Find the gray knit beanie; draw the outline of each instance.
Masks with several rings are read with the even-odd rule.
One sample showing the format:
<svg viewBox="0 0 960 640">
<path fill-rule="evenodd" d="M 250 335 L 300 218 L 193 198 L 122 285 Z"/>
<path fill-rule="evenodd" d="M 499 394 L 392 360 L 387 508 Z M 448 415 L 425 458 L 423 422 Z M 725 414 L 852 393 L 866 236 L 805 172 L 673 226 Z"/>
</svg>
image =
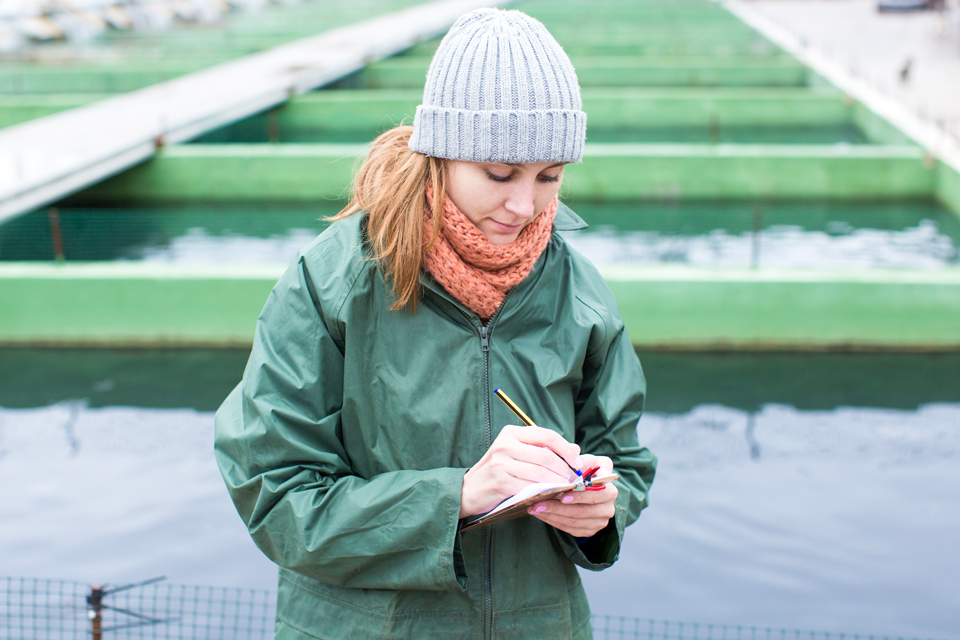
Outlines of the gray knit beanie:
<svg viewBox="0 0 960 640">
<path fill-rule="evenodd" d="M 527 163 L 544 162 L 581 162 L 587 125 L 577 78 L 568 56 L 540 22 L 516 10 L 479 9 L 460 17 L 442 41 L 429 67 L 422 105 L 417 107 L 409 148 L 413 151 L 439 158 L 478 162 Z"/>
</svg>

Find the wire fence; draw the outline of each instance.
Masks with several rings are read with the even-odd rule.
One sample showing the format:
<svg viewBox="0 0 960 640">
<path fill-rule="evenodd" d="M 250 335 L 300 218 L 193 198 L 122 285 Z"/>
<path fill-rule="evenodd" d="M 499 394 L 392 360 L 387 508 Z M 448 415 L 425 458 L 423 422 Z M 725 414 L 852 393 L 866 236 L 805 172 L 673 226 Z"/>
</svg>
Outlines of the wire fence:
<svg viewBox="0 0 960 640">
<path fill-rule="evenodd" d="M 874 635 L 838 632 L 791 629 L 765 626 L 733 625 L 661 620 L 605 615 L 593 615 L 592 622 L 594 640 L 920 640 L 916 638 L 905 638 L 901 636 Z"/>
<path fill-rule="evenodd" d="M 238 589 L 168 584 L 157 579 L 131 585 L 94 587 L 80 582 L 9 577 L 0 579 L 0 640 L 37 640 L 100 639 L 121 640 L 139 638 L 180 640 L 259 640 L 273 637 L 276 593 L 265 590 Z"/>
<path fill-rule="evenodd" d="M 30 578 L 0 577 L 0 640 L 65 640 L 69 639 L 116 640 L 139 639 L 200 640 L 267 640 L 273 637 L 276 608 L 276 591 L 175 585 L 158 578 L 134 584 L 94 586 L 78 582 Z M 594 640 L 920 640 L 915 638 L 738 625 L 709 624 L 594 614 L 592 624 Z"/>
</svg>

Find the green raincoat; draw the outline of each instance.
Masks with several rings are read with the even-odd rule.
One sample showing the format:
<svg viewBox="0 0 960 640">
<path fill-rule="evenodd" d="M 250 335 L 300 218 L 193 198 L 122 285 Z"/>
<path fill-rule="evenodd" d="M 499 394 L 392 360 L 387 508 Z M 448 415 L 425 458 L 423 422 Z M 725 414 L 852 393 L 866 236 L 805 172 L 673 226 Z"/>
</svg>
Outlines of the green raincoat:
<svg viewBox="0 0 960 640">
<path fill-rule="evenodd" d="M 344 640 L 455 638 L 590 638 L 589 608 L 575 565 L 596 571 L 610 566 L 618 556 L 625 527 L 638 517 L 654 475 L 655 457 L 637 442 L 636 425 L 642 409 L 645 381 L 612 295 L 593 265 L 569 248 L 556 232 L 587 226 L 564 205 L 559 206 L 552 239 L 527 278 L 514 289 L 486 327 L 428 276 L 423 276 L 424 294 L 416 312 L 389 310 L 393 300 L 381 271 L 368 259 L 362 242 L 365 214 L 334 223 L 306 248 L 275 285 L 258 321 L 253 349 L 241 383 L 227 398 L 216 415 L 216 456 L 227 487 L 257 546 L 280 567 L 277 621 L 277 638 Z M 503 426 L 518 421 L 491 393 L 500 386 L 541 426 L 555 430 L 588 453 L 610 456 L 619 475 L 616 514 L 606 529 L 582 543 L 530 516 L 462 533 L 458 522 L 463 475 L 486 451 Z"/>
</svg>

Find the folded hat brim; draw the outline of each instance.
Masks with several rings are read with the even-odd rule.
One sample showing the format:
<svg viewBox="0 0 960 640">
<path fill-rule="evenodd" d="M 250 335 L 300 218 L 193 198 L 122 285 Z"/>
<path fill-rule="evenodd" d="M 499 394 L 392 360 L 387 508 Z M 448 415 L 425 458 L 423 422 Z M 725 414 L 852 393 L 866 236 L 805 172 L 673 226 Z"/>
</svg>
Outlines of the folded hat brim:
<svg viewBox="0 0 960 640">
<path fill-rule="evenodd" d="M 495 162 L 512 164 L 546 162 L 581 163 L 586 130 L 586 113 L 579 110 L 494 110 L 482 111 L 421 105 L 416 110 L 413 133 L 408 146 L 413 151 L 434 157 L 473 162 Z"/>
</svg>

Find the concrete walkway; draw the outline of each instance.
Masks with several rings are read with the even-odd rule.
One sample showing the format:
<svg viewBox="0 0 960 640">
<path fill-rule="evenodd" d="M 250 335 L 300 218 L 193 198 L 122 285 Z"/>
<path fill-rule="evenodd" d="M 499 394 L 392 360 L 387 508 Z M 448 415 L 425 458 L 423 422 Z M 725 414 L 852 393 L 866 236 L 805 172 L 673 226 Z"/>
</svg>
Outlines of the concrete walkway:
<svg viewBox="0 0 960 640">
<path fill-rule="evenodd" d="M 512 0 L 434 0 L 286 44 L 143 89 L 0 130 L 0 222 L 85 188 L 148 159 L 165 145 L 181 142 L 282 103 L 292 96 L 328 83 L 375 61 L 395 54 L 423 40 L 441 35 L 463 14 L 478 7 L 506 4 Z"/>
<path fill-rule="evenodd" d="M 960 3 L 956 0 L 948 0 L 947 10 L 943 15 L 933 12 L 881 13 L 876 10 L 876 0 L 747 0 L 743 5 L 798 37 L 808 47 L 819 50 L 823 55 L 884 95 L 899 102 L 918 117 L 939 127 L 960 143 Z"/>
</svg>

